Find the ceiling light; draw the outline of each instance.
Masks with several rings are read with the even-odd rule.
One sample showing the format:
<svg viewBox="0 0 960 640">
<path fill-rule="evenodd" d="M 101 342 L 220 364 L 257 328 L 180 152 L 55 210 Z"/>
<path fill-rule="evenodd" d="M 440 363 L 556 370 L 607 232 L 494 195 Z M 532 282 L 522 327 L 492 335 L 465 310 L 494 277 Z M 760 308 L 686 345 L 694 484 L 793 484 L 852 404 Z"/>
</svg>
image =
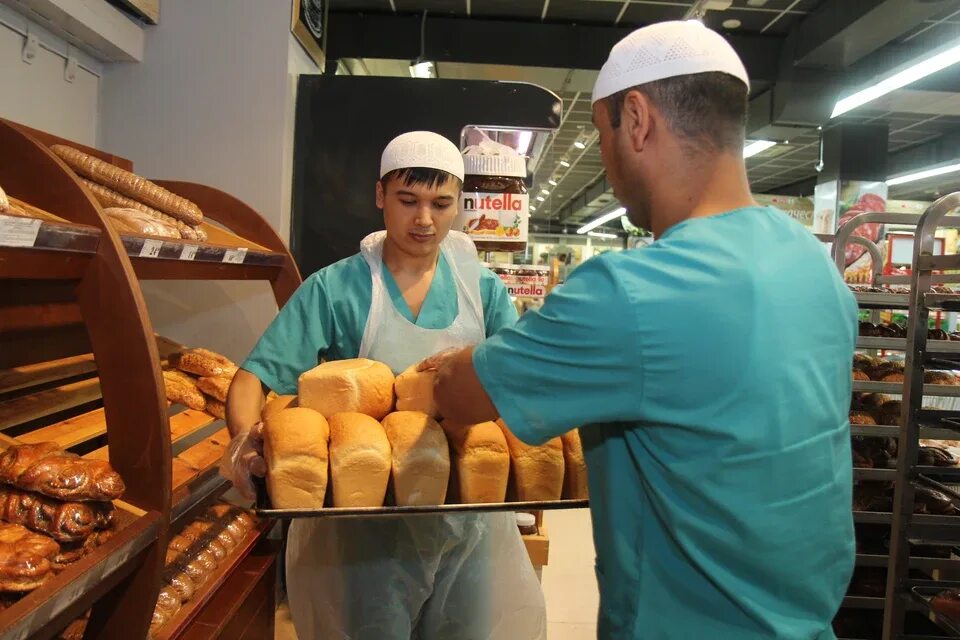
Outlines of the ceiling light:
<svg viewBox="0 0 960 640">
<path fill-rule="evenodd" d="M 517 137 L 517 152 L 521 155 L 527 155 L 534 134 L 530 131 L 521 131 Z"/>
<path fill-rule="evenodd" d="M 536 200 L 540 202 L 544 202 L 545 201 L 545 197 L 541 195 L 537 195 Z"/>
<path fill-rule="evenodd" d="M 886 182 L 888 186 L 894 186 L 950 173 L 960 172 L 960 163 L 956 163 L 949 165 L 927 169 L 912 173 L 892 178 L 888 178 Z"/>
<path fill-rule="evenodd" d="M 553 176 L 548 179 L 548 184 L 552 186 L 556 186 L 558 185 L 558 181 L 556 176 Z"/>
<path fill-rule="evenodd" d="M 536 207 L 532 205 L 530 205 L 529 208 L 530 211 L 536 211 Z"/>
<path fill-rule="evenodd" d="M 766 5 L 768 0 L 747 0 L 747 5 L 753 7 L 761 7 L 765 5 Z"/>
<path fill-rule="evenodd" d="M 764 140 L 752 141 L 748 140 L 743 150 L 743 158 L 746 159 L 758 154 L 776 145 L 778 142 Z"/>
<path fill-rule="evenodd" d="M 569 168 L 571 165 L 569 159 L 565 156 L 559 160 L 559 165 L 565 168 Z"/>
<path fill-rule="evenodd" d="M 409 71 L 412 78 L 432 78 L 436 77 L 435 67 L 433 62 L 429 61 L 416 62 L 416 61 L 409 65 Z"/>
<path fill-rule="evenodd" d="M 625 214 L 627 210 L 623 207 L 619 207 L 603 215 L 584 225 L 577 230 L 577 234 L 585 234 L 606 223 Z"/>
<path fill-rule="evenodd" d="M 955 45 L 941 52 L 915 63 L 883 80 L 875 83 L 869 87 L 840 100 L 835 105 L 831 118 L 841 115 L 887 94 L 955 64 L 960 61 L 960 45 Z"/>
<path fill-rule="evenodd" d="M 541 189 L 540 193 L 545 196 L 550 194 L 550 192 L 548 189 L 544 188 L 542 189 Z"/>
<path fill-rule="evenodd" d="M 581 140 L 577 139 L 573 144 L 574 147 L 578 149 L 582 150 L 586 148 L 586 143 Z"/>
<path fill-rule="evenodd" d="M 735 29 L 739 28 L 742 24 L 741 20 L 733 19 L 729 19 L 722 22 L 722 27 L 726 29 Z"/>
<path fill-rule="evenodd" d="M 586 234 L 591 237 L 612 239 L 616 239 L 618 237 L 616 234 L 591 231 Z"/>
</svg>

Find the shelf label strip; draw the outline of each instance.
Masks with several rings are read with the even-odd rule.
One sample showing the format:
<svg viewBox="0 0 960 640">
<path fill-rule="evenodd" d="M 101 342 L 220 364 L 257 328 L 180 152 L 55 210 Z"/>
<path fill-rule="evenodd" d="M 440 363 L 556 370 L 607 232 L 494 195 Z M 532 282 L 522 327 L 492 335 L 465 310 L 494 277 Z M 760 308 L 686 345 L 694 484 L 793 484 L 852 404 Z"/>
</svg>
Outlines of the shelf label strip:
<svg viewBox="0 0 960 640">
<path fill-rule="evenodd" d="M 0 245 L 16 247 L 33 247 L 36 242 L 42 221 L 36 218 L 29 218 L 0 215 Z"/>
<path fill-rule="evenodd" d="M 248 249 L 246 248 L 241 248 L 235 249 L 226 250 L 222 260 L 223 263 L 236 264 L 241 264 L 244 262 Z"/>
<path fill-rule="evenodd" d="M 197 253 L 198 247 L 197 245 L 184 245 L 181 251 L 179 259 L 181 260 L 192 261 L 195 259 Z"/>
<path fill-rule="evenodd" d="M 159 257 L 163 245 L 163 241 L 147 239 L 144 242 L 139 254 L 140 257 L 156 258 Z"/>
</svg>

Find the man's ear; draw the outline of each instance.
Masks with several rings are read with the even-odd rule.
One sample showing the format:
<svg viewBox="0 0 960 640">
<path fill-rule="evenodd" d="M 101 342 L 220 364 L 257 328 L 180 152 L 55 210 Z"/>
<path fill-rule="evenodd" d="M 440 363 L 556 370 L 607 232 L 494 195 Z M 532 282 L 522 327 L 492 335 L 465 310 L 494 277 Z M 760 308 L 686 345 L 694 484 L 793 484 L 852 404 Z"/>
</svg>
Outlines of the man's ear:
<svg viewBox="0 0 960 640">
<path fill-rule="evenodd" d="M 382 181 L 377 181 L 376 186 L 376 204 L 377 208 L 382 209 L 384 208 L 385 192 L 384 187 Z"/>
<path fill-rule="evenodd" d="M 651 133 L 653 124 L 650 101 L 642 92 L 634 90 L 627 93 L 621 114 L 621 127 L 629 139 L 634 152 L 642 152 L 647 144 Z"/>
</svg>

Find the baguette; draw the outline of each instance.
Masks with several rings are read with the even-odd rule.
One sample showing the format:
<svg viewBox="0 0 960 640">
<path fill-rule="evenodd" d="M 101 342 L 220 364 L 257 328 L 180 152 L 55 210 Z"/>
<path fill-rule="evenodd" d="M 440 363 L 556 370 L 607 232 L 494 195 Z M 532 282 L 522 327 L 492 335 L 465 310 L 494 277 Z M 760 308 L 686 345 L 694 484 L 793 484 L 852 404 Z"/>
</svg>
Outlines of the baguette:
<svg viewBox="0 0 960 640">
<path fill-rule="evenodd" d="M 195 380 L 179 371 L 164 371 L 163 375 L 165 386 L 165 393 L 167 400 L 173 403 L 184 405 L 191 409 L 198 411 L 204 411 L 207 407 L 206 397 L 200 392 Z"/>
<path fill-rule="evenodd" d="M 211 377 L 202 377 L 198 379 L 197 384 L 199 390 L 211 397 L 222 403 L 226 402 L 228 393 L 232 380 L 232 376 L 213 376 Z"/>
<path fill-rule="evenodd" d="M 498 419 L 497 424 L 502 430 L 509 449 L 514 482 L 518 501 L 551 501 L 560 500 L 563 488 L 564 468 L 563 446 L 560 438 L 554 438 L 541 446 L 531 446 L 518 439 L 504 422 Z"/>
<path fill-rule="evenodd" d="M 323 508 L 327 488 L 330 426 L 322 414 L 314 410 L 305 408 L 288 408 L 271 415 L 263 425 L 263 453 L 267 468 L 266 480 L 268 492 L 274 508 Z"/>
<path fill-rule="evenodd" d="M 103 209 L 109 224 L 120 234 L 137 234 L 176 239 L 181 239 L 181 234 L 175 226 L 154 218 L 143 212 L 132 208 L 123 208 L 112 207 Z"/>
<path fill-rule="evenodd" d="M 226 407 L 224 402 L 204 394 L 205 402 L 205 411 L 212 416 L 221 420 L 226 420 Z"/>
<path fill-rule="evenodd" d="M 578 429 L 575 429 L 561 436 L 565 463 L 564 486 L 564 499 L 577 500 L 589 498 L 587 469 Z"/>
<path fill-rule="evenodd" d="M 397 506 L 440 505 L 445 501 L 450 475 L 450 460 L 447 439 L 440 425 L 426 413 L 411 411 L 398 411 L 387 416 L 382 423 L 390 445 L 392 457 L 392 483 Z"/>
<path fill-rule="evenodd" d="M 333 502 L 335 507 L 378 507 L 383 505 L 391 469 L 391 455 L 390 444 L 381 424 L 371 417 L 360 413 L 346 412 L 334 414 L 329 420 L 330 434 L 330 465 L 333 488 Z"/>
<path fill-rule="evenodd" d="M 142 177 L 73 148 L 63 145 L 53 145 L 50 149 L 78 174 L 119 193 L 163 212 L 190 225 L 199 225 L 203 219 L 202 213 L 196 204 L 161 187 Z"/>
<path fill-rule="evenodd" d="M 505 502 L 510 466 L 510 456 L 505 437 L 499 426 L 493 422 L 464 425 L 445 420 L 442 425 L 453 450 L 453 466 L 459 491 L 459 499 L 462 504 Z"/>
<path fill-rule="evenodd" d="M 91 193 L 103 208 L 133 209 L 143 212 L 151 218 L 176 228 L 181 238 L 192 240 L 201 240 L 197 234 L 198 229 L 160 211 L 122 195 L 108 188 L 81 177 L 80 181 Z"/>
<path fill-rule="evenodd" d="M 170 356 L 170 362 L 181 371 L 203 377 L 227 376 L 232 377 L 238 369 L 236 365 L 226 357 L 210 350 L 201 348 L 193 348 Z"/>
</svg>

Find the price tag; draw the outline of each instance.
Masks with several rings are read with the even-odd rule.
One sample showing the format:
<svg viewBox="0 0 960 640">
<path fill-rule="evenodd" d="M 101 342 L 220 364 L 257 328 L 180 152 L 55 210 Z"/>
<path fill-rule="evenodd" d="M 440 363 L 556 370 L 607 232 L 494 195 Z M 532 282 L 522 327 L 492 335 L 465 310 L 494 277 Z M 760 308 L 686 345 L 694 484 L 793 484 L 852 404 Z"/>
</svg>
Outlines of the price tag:
<svg viewBox="0 0 960 640">
<path fill-rule="evenodd" d="M 42 221 L 40 219 L 0 215 L 0 245 L 4 246 L 21 247 L 32 247 L 35 245 Z"/>
<path fill-rule="evenodd" d="M 240 248 L 226 251 L 222 260 L 223 263 L 237 264 L 241 264 L 244 262 L 248 249 L 246 248 Z"/>
<path fill-rule="evenodd" d="M 192 261 L 195 259 L 198 249 L 198 245 L 184 245 L 181 252 L 179 260 L 183 260 Z"/>
<path fill-rule="evenodd" d="M 139 254 L 140 257 L 144 257 L 155 258 L 159 257 L 163 245 L 162 241 L 146 239 Z"/>
</svg>

